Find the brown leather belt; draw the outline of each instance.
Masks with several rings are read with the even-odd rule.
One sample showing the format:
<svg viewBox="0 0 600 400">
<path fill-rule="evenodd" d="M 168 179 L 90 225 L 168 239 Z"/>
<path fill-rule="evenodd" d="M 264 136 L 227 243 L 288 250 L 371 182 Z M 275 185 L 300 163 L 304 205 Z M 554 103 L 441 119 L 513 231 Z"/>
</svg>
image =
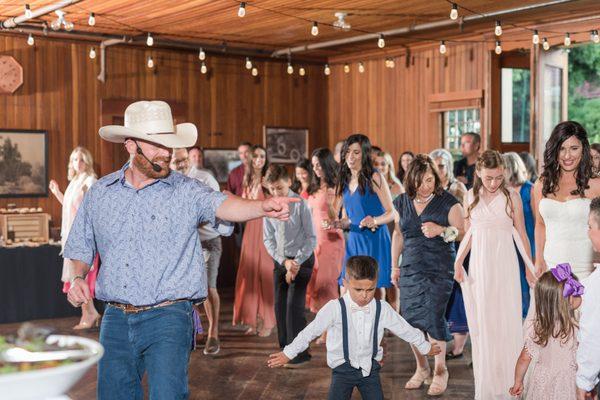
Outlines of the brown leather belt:
<svg viewBox="0 0 600 400">
<path fill-rule="evenodd" d="M 107 304 L 120 309 L 121 310 L 126 313 L 130 313 L 134 314 L 153 309 L 167 306 L 181 302 L 190 301 L 186 299 L 181 299 L 179 300 L 171 300 L 162 302 L 154 305 L 144 306 L 135 306 L 130 304 L 126 304 L 115 302 L 107 302 Z"/>
</svg>

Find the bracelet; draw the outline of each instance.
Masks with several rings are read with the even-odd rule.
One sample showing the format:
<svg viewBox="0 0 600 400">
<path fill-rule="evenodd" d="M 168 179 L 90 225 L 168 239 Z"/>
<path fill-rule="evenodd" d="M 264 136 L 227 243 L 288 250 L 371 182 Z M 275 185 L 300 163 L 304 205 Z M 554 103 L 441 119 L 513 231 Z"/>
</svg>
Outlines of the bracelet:
<svg viewBox="0 0 600 400">
<path fill-rule="evenodd" d="M 72 278 L 71 278 L 70 282 L 71 286 L 74 284 L 75 280 L 80 279 L 84 280 L 87 278 L 83 275 L 78 275 L 76 276 Z"/>
</svg>

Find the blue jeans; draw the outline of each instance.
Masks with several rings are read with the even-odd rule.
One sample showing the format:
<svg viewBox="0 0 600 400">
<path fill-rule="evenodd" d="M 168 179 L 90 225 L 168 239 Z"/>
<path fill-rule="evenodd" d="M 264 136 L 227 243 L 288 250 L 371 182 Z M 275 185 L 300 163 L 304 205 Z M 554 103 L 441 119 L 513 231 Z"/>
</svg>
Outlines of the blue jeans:
<svg viewBox="0 0 600 400">
<path fill-rule="evenodd" d="M 329 391 L 328 400 L 347 400 L 351 399 L 354 387 L 357 387 L 363 400 L 383 400 L 383 394 L 379 374 L 381 367 L 377 360 L 372 360 L 372 366 L 370 374 L 364 378 L 360 369 L 355 369 L 347 362 L 333 369 L 332 374 L 332 379 Z"/>
<path fill-rule="evenodd" d="M 148 375 L 149 397 L 153 400 L 188 399 L 188 367 L 193 337 L 192 306 L 190 302 L 179 302 L 172 305 L 152 309 L 135 314 L 127 314 L 118 308 L 108 305 L 103 316 L 99 340 L 105 349 L 105 353 L 98 366 L 98 379 L 97 398 L 101 400 L 143 400 L 142 378 L 146 371 Z"/>
</svg>

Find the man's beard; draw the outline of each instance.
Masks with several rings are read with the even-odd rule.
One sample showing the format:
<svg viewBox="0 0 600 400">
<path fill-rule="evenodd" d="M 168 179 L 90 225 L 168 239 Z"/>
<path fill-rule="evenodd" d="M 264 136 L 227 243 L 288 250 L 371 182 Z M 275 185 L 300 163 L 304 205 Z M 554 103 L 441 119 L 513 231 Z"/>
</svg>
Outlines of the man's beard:
<svg viewBox="0 0 600 400">
<path fill-rule="evenodd" d="M 151 161 L 161 167 L 161 170 L 158 172 L 154 171 L 152 164 L 148 161 L 140 154 L 135 154 L 132 160 L 132 165 L 141 173 L 148 178 L 153 179 L 160 179 L 166 177 L 170 173 L 169 164 L 170 159 L 167 157 L 154 157 Z M 165 163 L 160 163 L 161 160 Z"/>
</svg>

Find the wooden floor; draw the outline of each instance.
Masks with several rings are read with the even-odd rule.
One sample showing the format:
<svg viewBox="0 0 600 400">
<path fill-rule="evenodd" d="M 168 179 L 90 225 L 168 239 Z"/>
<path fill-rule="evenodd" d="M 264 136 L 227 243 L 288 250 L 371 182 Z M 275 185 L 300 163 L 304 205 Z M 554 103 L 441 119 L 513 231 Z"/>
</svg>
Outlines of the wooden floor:
<svg viewBox="0 0 600 400">
<path fill-rule="evenodd" d="M 327 398 L 328 389 L 331 373 L 326 364 L 325 346 L 312 345 L 311 350 L 313 358 L 307 365 L 297 369 L 269 369 L 266 365 L 266 360 L 269 354 L 277 350 L 275 333 L 268 338 L 252 337 L 245 336 L 242 329 L 231 325 L 232 309 L 231 296 L 224 296 L 221 317 L 221 351 L 216 357 L 205 356 L 200 348 L 192 353 L 189 371 L 191 399 L 247 400 L 304 399 L 322 400 Z M 385 399 L 427 399 L 426 389 L 408 391 L 403 388 L 405 383 L 414 372 L 415 364 L 410 348 L 405 342 L 395 337 L 387 337 L 385 361 L 381 374 Z M 473 399 L 474 395 L 472 369 L 468 368 L 469 356 L 460 360 L 448 362 L 450 382 L 448 390 L 440 399 Z M 94 368 L 81 380 L 69 394 L 73 400 L 95 399 L 96 379 L 96 369 Z M 56 327 L 60 333 L 73 334 L 71 327 L 79 321 L 75 318 L 36 321 L 41 325 Z M 20 324 L 0 324 L 0 334 L 14 333 Z M 84 336 L 97 339 L 99 331 L 84 333 Z M 360 395 L 355 391 L 354 399 L 360 399 Z"/>
</svg>

